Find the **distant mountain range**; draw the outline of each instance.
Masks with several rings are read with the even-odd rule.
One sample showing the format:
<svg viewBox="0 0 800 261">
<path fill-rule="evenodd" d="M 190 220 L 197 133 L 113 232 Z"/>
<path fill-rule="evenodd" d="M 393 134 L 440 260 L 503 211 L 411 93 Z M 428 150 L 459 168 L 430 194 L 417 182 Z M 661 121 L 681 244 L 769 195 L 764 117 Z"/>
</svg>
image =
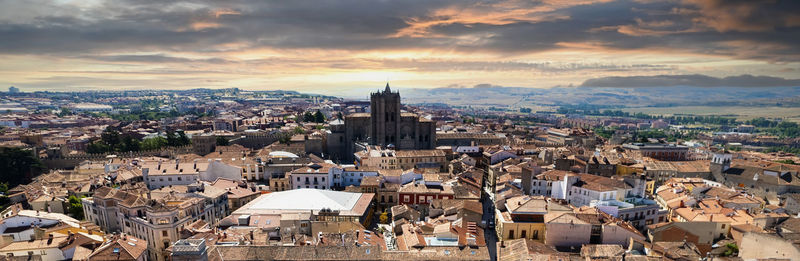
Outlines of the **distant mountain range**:
<svg viewBox="0 0 800 261">
<path fill-rule="evenodd" d="M 535 88 L 507 87 L 486 85 L 479 85 L 472 88 L 463 88 L 451 87 L 427 89 L 410 89 L 400 90 L 405 103 L 444 103 L 452 105 L 476 105 L 499 106 L 536 105 L 568 105 L 585 104 L 619 106 L 654 106 L 658 107 L 667 106 L 692 105 L 719 106 L 763 106 L 800 107 L 800 87 L 686 87 L 682 86 L 664 87 L 643 87 L 639 88 L 623 87 L 569 87 Z"/>
</svg>

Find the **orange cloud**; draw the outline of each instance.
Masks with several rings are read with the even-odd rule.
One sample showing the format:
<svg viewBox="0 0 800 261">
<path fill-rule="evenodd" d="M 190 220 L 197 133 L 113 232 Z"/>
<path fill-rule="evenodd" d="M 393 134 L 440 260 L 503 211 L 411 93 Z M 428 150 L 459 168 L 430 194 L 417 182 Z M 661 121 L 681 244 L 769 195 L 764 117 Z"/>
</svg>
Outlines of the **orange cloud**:
<svg viewBox="0 0 800 261">
<path fill-rule="evenodd" d="M 533 5 L 528 1 L 515 0 L 485 4 L 477 4 L 466 6 L 452 6 L 435 10 L 423 17 L 410 17 L 405 20 L 409 26 L 397 32 L 393 37 L 436 37 L 437 35 L 430 32 L 430 28 L 441 25 L 460 24 L 475 24 L 504 25 L 522 22 L 536 23 L 544 21 L 551 21 L 569 19 L 568 15 L 553 13 L 558 10 L 567 7 L 613 1 L 611 0 L 575 0 L 571 1 L 557 0 L 544 1 Z"/>
<path fill-rule="evenodd" d="M 684 0 L 684 3 L 696 6 L 700 8 L 698 15 L 694 20 L 697 23 L 705 25 L 720 32 L 737 31 L 749 32 L 762 31 L 770 31 L 777 27 L 787 27 L 800 26 L 800 14 L 794 13 L 798 10 L 781 10 L 777 3 L 780 2 L 776 0 L 760 1 L 736 1 L 714 0 Z"/>
</svg>

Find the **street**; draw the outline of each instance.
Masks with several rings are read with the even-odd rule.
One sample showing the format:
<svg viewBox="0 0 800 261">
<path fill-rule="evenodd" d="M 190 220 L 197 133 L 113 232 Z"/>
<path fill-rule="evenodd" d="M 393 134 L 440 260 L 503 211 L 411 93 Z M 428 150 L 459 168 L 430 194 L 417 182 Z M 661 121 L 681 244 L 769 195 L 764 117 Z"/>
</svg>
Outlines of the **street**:
<svg viewBox="0 0 800 261">
<path fill-rule="evenodd" d="M 493 201 L 486 193 L 482 193 L 483 215 L 482 221 L 485 221 L 486 225 L 484 232 L 484 236 L 486 244 L 491 260 L 497 260 L 497 235 L 493 226 L 488 225 L 495 221 L 494 213 L 495 215 Z"/>
</svg>

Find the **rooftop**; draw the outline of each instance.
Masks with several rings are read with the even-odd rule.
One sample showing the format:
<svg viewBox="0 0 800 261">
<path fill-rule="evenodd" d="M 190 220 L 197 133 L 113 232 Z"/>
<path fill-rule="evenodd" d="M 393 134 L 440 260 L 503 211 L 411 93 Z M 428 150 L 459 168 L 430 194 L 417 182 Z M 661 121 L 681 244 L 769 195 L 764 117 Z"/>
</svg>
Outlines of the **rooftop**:
<svg viewBox="0 0 800 261">
<path fill-rule="evenodd" d="M 323 209 L 329 209 L 335 211 L 339 211 L 341 215 L 355 215 L 360 216 L 365 212 L 374 195 L 370 193 L 355 193 L 325 190 L 311 189 L 297 189 L 286 191 L 269 193 L 260 196 L 233 213 L 243 215 L 248 214 L 252 215 L 265 214 L 280 214 L 286 212 L 303 212 L 312 211 L 316 213 Z"/>
</svg>

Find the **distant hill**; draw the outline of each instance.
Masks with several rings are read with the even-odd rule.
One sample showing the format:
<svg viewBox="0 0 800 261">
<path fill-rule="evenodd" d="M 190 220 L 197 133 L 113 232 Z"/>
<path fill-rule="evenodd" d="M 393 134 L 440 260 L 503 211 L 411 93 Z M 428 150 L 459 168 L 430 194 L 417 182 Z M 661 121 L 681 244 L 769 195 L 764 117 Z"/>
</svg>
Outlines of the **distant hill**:
<svg viewBox="0 0 800 261">
<path fill-rule="evenodd" d="M 401 91 L 403 99 L 409 103 L 444 103 L 452 105 L 520 105 L 524 104 L 545 105 L 589 104 L 602 105 L 641 106 L 667 106 L 690 105 L 725 106 L 745 105 L 752 106 L 781 106 L 800 107 L 800 87 L 690 87 L 684 86 L 632 88 L 628 87 L 573 87 L 531 88 L 492 86 L 482 85 L 475 88 L 455 88 L 451 87 L 428 89 L 410 89 Z"/>
</svg>

